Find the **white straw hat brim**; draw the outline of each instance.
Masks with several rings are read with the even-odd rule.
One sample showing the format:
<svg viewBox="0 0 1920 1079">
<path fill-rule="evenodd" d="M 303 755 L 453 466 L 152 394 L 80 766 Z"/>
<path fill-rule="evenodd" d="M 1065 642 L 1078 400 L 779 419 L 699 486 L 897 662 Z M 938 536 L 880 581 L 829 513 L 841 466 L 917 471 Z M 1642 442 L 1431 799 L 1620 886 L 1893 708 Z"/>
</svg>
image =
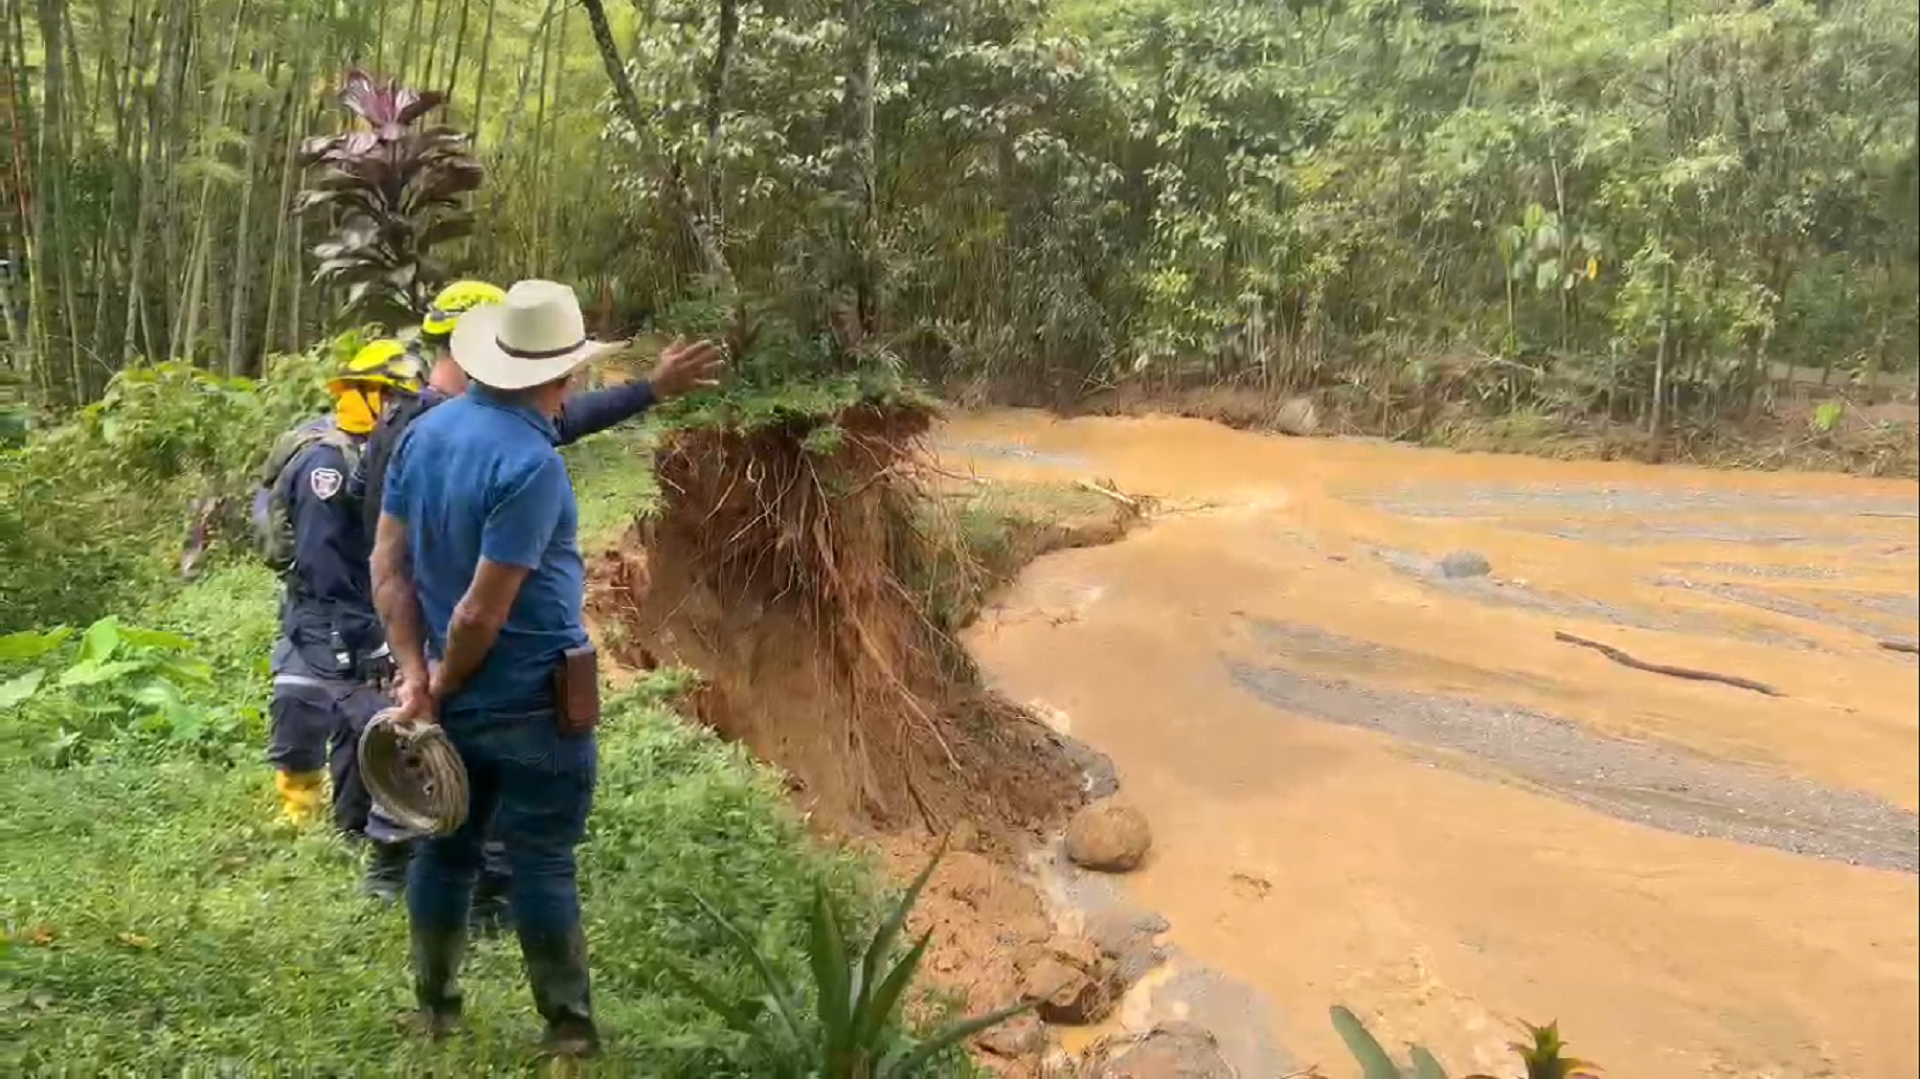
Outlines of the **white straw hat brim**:
<svg viewBox="0 0 1920 1079">
<path fill-rule="evenodd" d="M 588 340 L 561 354 L 533 358 L 512 354 L 503 347 L 499 339 L 499 329 L 508 309 L 502 305 L 487 305 L 468 310 L 459 317 L 451 339 L 451 352 L 456 363 L 474 380 L 492 388 L 507 390 L 527 388 L 558 380 L 595 357 L 618 346 L 614 343 Z"/>
</svg>

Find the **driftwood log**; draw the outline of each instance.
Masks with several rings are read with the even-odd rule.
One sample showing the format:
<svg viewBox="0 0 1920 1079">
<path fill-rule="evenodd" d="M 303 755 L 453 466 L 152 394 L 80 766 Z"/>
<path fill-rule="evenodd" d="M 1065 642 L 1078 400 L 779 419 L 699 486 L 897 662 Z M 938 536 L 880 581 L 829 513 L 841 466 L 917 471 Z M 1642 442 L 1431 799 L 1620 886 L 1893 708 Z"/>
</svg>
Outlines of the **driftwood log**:
<svg viewBox="0 0 1920 1079">
<path fill-rule="evenodd" d="M 1769 685 L 1743 677 L 1643 661 L 1615 647 L 1560 631 L 1555 631 L 1555 640 L 1595 650 L 1615 662 L 1630 668 L 1687 680 L 1715 682 L 1763 694 L 1772 697 L 1782 697 L 1782 693 Z"/>
<path fill-rule="evenodd" d="M 1891 651 L 1908 654 L 1920 655 L 1920 643 L 1910 639 L 1887 639 L 1877 642 L 1880 648 Z"/>
</svg>

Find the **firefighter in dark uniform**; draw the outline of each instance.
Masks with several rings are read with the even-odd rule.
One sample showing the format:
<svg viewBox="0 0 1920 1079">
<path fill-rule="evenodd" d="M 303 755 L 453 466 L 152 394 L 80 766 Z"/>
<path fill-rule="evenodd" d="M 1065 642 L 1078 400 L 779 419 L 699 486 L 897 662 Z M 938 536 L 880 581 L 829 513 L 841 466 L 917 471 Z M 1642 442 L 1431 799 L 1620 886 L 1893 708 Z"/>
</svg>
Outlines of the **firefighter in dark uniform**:
<svg viewBox="0 0 1920 1079">
<path fill-rule="evenodd" d="M 371 895 L 396 899 L 403 890 L 411 836 L 374 806 L 358 771 L 357 740 L 369 719 L 386 706 L 393 667 L 373 603 L 369 568 L 370 540 L 348 486 L 357 471 L 365 442 L 389 394 L 419 392 L 421 368 L 398 341 L 380 340 L 360 350 L 330 384 L 335 410 L 285 437 L 268 466 L 274 477 L 261 493 L 266 507 L 255 514 L 270 563 L 279 562 L 285 584 L 280 637 L 273 650 L 269 756 L 286 816 L 300 825 L 319 819 L 326 772 L 331 772 L 333 824 L 344 834 L 369 841 L 365 886 Z M 283 558 L 274 558 L 275 535 L 285 549 Z"/>
</svg>

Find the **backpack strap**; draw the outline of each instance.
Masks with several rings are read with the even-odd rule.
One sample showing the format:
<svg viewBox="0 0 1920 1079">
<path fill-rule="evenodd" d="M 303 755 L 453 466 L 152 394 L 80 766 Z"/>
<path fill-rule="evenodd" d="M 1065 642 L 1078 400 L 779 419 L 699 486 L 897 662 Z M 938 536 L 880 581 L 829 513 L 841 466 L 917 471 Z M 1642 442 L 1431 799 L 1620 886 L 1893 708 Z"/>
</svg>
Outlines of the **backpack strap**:
<svg viewBox="0 0 1920 1079">
<path fill-rule="evenodd" d="M 432 406 L 419 393 L 393 396 L 383 409 L 375 428 L 367 438 L 359 471 L 361 479 L 358 487 L 362 501 L 363 524 L 370 544 L 377 534 L 378 522 L 381 515 L 386 474 L 393 455 L 409 425 Z"/>
</svg>

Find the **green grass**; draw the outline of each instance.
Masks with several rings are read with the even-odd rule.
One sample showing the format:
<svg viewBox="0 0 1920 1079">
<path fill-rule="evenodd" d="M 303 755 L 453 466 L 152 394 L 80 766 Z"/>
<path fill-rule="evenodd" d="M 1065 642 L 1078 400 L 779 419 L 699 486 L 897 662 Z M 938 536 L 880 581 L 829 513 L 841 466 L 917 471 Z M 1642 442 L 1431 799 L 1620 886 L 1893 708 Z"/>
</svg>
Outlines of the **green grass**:
<svg viewBox="0 0 1920 1079">
<path fill-rule="evenodd" d="M 230 763 L 107 745 L 86 764 L 53 770 L 18 752 L 0 752 L 0 912 L 0 1075 L 498 1074 L 528 1069 L 538 1030 L 512 939 L 479 941 L 468 963 L 468 1033 L 437 1047 L 403 1037 L 392 1021 L 409 1002 L 404 913 L 360 897 L 356 853 L 324 830 L 296 834 L 279 823 L 269 773 L 254 745 L 234 745 Z M 658 690 L 648 686 L 610 704 L 601 739 L 602 773 L 580 866 L 597 1009 L 609 1035 L 608 1056 L 592 1069 L 602 1075 L 711 1077 L 753 1074 L 744 1041 L 664 973 L 669 960 L 724 993 L 757 994 L 752 976 L 693 898 L 697 894 L 756 935 L 762 951 L 795 976 L 804 969 L 806 918 L 816 880 L 870 914 L 875 887 L 866 867 L 809 841 L 772 773 L 660 707 Z M 221 692 L 262 713 L 268 688 L 264 662 L 275 630 L 277 583 L 267 571 L 231 555 L 194 583 L 137 606 L 136 621 L 190 635 L 219 671 Z M 654 495 L 648 431 L 612 432 L 569 449 L 587 549 L 614 536 Z M 32 711 L 0 716 L 15 729 L 37 721 Z M 0 748 L 56 733 L 25 730 Z M 263 742 L 263 724 L 244 735 Z M 940 1075 L 967 1067 L 950 1060 Z"/>
<path fill-rule="evenodd" d="M 618 537 L 636 517 L 650 513 L 658 503 L 659 487 L 653 470 L 654 450 L 660 433 L 653 424 L 623 426 L 567 447 L 563 450 L 574 483 L 579 510 L 579 539 L 583 552 L 590 556 Z"/>
<path fill-rule="evenodd" d="M 437 1047 L 406 1039 L 391 1022 L 408 1001 L 404 914 L 359 897 L 353 852 L 324 831 L 295 835 L 278 823 L 265 770 L 169 762 L 157 766 L 116 764 L 57 771 L 10 767 L 0 788 L 0 905 L 7 911 L 8 953 L 0 1005 L 0 1073 L 171 1074 L 236 1066 L 248 1073 L 309 1067 L 464 1074 L 519 1067 L 530 1058 L 536 1027 L 512 940 L 480 941 L 469 965 L 469 1035 Z M 863 891 L 856 867 L 818 855 L 805 840 L 772 779 L 729 748 L 638 698 L 611 708 L 590 838 L 582 849 L 582 883 L 600 1016 L 612 1035 L 604 1075 L 730 1075 L 740 1047 L 708 1012 L 662 975 L 669 956 L 713 984 L 746 993 L 749 976 L 693 901 L 696 892 L 760 935 L 764 948 L 797 969 L 812 881 L 824 874 L 846 893 Z"/>
</svg>

